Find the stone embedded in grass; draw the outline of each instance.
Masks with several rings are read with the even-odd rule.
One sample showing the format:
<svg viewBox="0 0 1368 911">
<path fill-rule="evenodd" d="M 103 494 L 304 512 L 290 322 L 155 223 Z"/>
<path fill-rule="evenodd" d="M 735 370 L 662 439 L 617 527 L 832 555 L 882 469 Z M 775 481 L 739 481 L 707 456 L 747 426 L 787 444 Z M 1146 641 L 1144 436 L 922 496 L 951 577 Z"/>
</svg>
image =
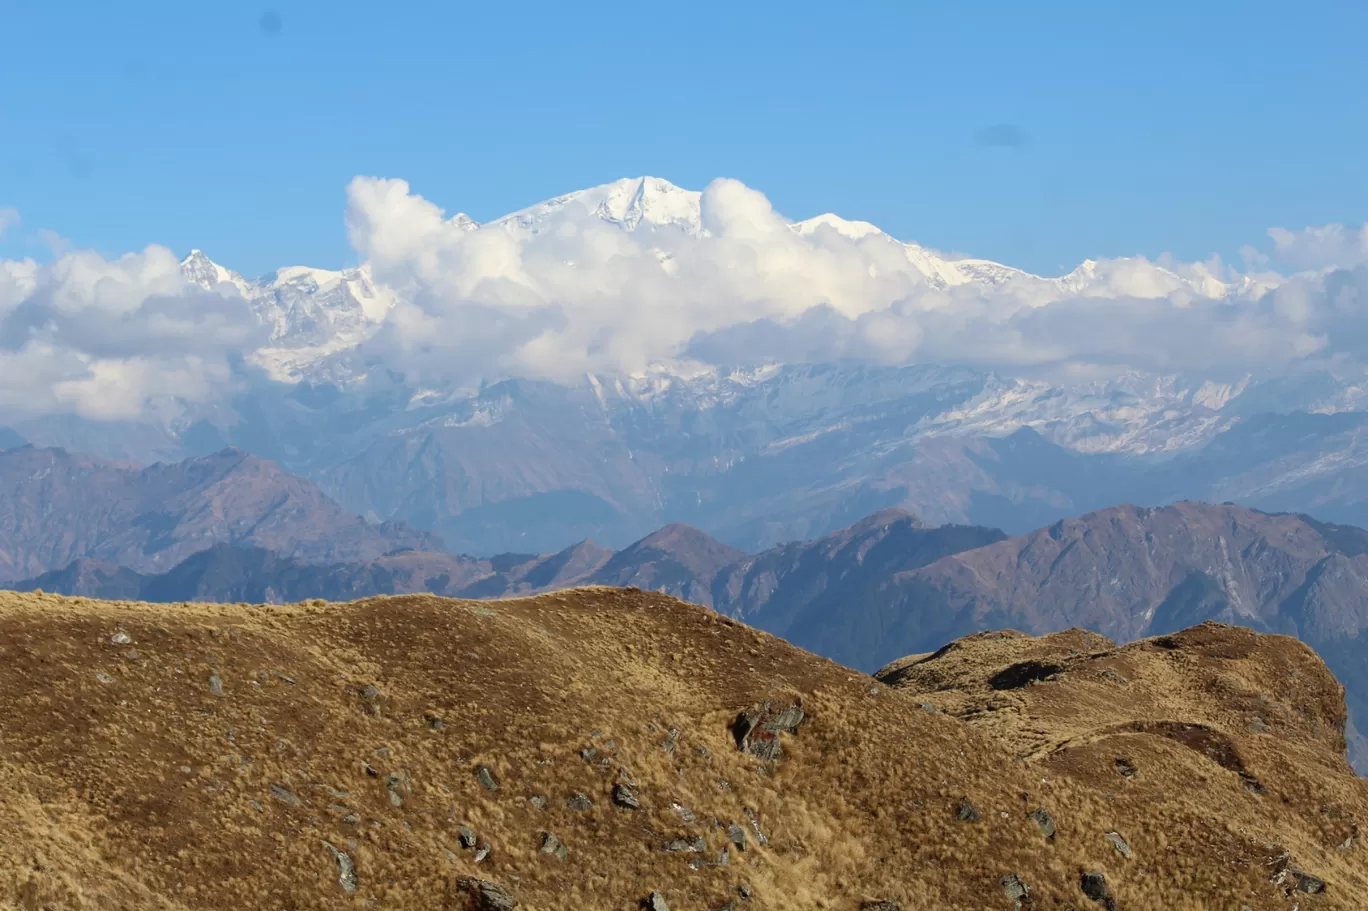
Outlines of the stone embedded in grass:
<svg viewBox="0 0 1368 911">
<path fill-rule="evenodd" d="M 277 800 L 290 806 L 298 806 L 302 805 L 302 800 L 289 789 L 280 785 L 271 785 L 269 789 L 270 795 Z"/>
<path fill-rule="evenodd" d="M 639 800 L 631 786 L 620 783 L 614 786 L 612 794 L 612 799 L 614 804 L 620 807 L 630 809 L 637 809 L 641 806 Z"/>
<path fill-rule="evenodd" d="M 581 757 L 587 762 L 592 762 L 597 755 L 597 748 L 590 746 L 582 749 L 580 752 Z"/>
<path fill-rule="evenodd" d="M 765 761 L 776 761 L 782 757 L 780 738 L 783 733 L 795 734 L 805 718 L 805 714 L 801 705 L 795 702 L 786 704 L 767 702 L 740 713 L 732 725 L 732 732 L 739 750 L 756 756 Z"/>
<path fill-rule="evenodd" d="M 747 842 L 745 830 L 738 824 L 734 822 L 729 824 L 727 832 L 728 839 L 738 850 L 745 851 L 747 846 Z"/>
<path fill-rule="evenodd" d="M 1113 831 L 1106 834 L 1106 838 L 1113 848 L 1124 857 L 1128 859 L 1134 857 L 1134 852 L 1125 839 L 1118 833 Z"/>
<path fill-rule="evenodd" d="M 981 817 L 980 811 L 972 804 L 968 798 L 963 798 L 957 809 L 957 817 L 960 821 L 969 822 L 976 822 L 980 821 Z"/>
<path fill-rule="evenodd" d="M 1100 872 L 1090 871 L 1082 874 L 1080 886 L 1085 896 L 1104 907 L 1108 911 L 1115 911 L 1115 900 L 1112 896 L 1104 874 Z"/>
<path fill-rule="evenodd" d="M 569 809 L 582 812 L 587 811 L 592 809 L 593 803 L 590 797 L 583 793 L 576 793 L 567 799 L 566 805 Z"/>
<path fill-rule="evenodd" d="M 646 911 L 670 911 L 669 907 L 662 893 L 654 890 L 642 903 L 642 908 Z"/>
<path fill-rule="evenodd" d="M 671 853 L 700 853 L 706 850 L 708 844 L 702 836 L 691 838 L 677 838 L 666 841 L 662 847 L 664 851 Z"/>
<path fill-rule="evenodd" d="M 217 697 L 222 697 L 224 694 L 222 678 L 217 674 L 211 674 L 209 681 L 209 687 L 211 694 Z"/>
<path fill-rule="evenodd" d="M 757 841 L 761 846 L 768 845 L 768 838 L 762 830 L 757 812 L 749 807 L 743 807 L 743 811 L 750 822 Z"/>
<path fill-rule="evenodd" d="M 484 789 L 492 793 L 499 790 L 498 782 L 489 767 L 481 765 L 476 769 L 476 776 L 477 780 Z"/>
<path fill-rule="evenodd" d="M 891 900 L 875 900 L 861 902 L 860 911 L 903 911 L 903 907 L 899 902 Z"/>
<path fill-rule="evenodd" d="M 503 887 L 492 882 L 471 877 L 461 877 L 456 880 L 456 888 L 467 895 L 473 902 L 473 911 L 513 911 L 517 906 L 517 902 L 509 891 Z"/>
<path fill-rule="evenodd" d="M 662 749 L 668 754 L 673 754 L 681 732 L 677 729 L 671 729 L 668 733 L 667 737 L 660 744 Z"/>
<path fill-rule="evenodd" d="M 1033 819 L 1046 839 L 1052 839 L 1056 832 L 1056 825 L 1050 814 L 1044 808 L 1038 808 L 1029 815 Z"/>
<path fill-rule="evenodd" d="M 476 833 L 470 828 L 464 825 L 457 826 L 458 839 L 462 847 L 467 849 L 474 848 L 478 841 Z"/>
<path fill-rule="evenodd" d="M 1326 891 L 1326 883 L 1322 880 L 1318 878 L 1302 872 L 1297 872 L 1296 890 L 1308 894 L 1317 894 Z"/>
<path fill-rule="evenodd" d="M 542 841 L 539 849 L 540 853 L 545 854 L 552 855 L 563 861 L 568 858 L 568 849 L 554 833 L 548 832 L 542 832 Z"/>
<path fill-rule="evenodd" d="M 481 840 L 476 844 L 474 859 L 475 863 L 479 864 L 486 860 L 490 855 L 492 851 L 492 845 L 486 840 Z"/>
<path fill-rule="evenodd" d="M 535 808 L 539 810 L 545 810 L 549 804 L 548 800 L 545 796 L 535 795 L 529 798 L 529 803 Z"/>
<path fill-rule="evenodd" d="M 692 809 L 687 806 L 678 803 L 674 803 L 671 808 L 678 818 L 683 822 L 690 825 L 696 821 L 696 817 Z"/>
<path fill-rule="evenodd" d="M 115 645 L 126 645 L 131 644 L 133 640 L 131 638 L 126 632 L 120 630 L 112 634 L 109 641 Z"/>
<path fill-rule="evenodd" d="M 1126 757 L 1116 757 L 1114 765 L 1116 772 L 1126 778 L 1131 779 L 1135 777 L 1137 773 L 1137 768 L 1133 761 Z"/>
<path fill-rule="evenodd" d="M 999 884 L 1003 893 L 1008 899 L 1014 901 L 1016 910 L 1022 908 L 1024 903 L 1029 901 L 1031 891 L 1028 885 L 1016 873 L 1010 873 L 1000 877 Z"/>
<path fill-rule="evenodd" d="M 327 841 L 321 842 L 332 855 L 339 868 L 338 883 L 347 895 L 352 895 L 356 893 L 358 888 L 358 878 L 354 861 L 347 852 L 337 848 Z"/>
</svg>

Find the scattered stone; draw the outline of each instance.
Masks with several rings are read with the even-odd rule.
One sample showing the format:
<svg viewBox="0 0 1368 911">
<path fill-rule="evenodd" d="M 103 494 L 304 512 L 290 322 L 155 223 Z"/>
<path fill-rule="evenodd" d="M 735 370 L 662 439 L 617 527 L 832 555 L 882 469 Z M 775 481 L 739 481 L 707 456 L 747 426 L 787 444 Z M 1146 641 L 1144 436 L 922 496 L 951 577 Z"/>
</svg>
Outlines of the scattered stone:
<svg viewBox="0 0 1368 911">
<path fill-rule="evenodd" d="M 560 840 L 557 836 L 550 832 L 543 832 L 540 849 L 540 853 L 553 855 L 558 859 L 563 861 L 568 858 L 568 849 Z"/>
<path fill-rule="evenodd" d="M 545 810 L 549 804 L 548 800 L 545 796 L 535 795 L 529 798 L 529 803 L 535 808 L 539 810 Z"/>
<path fill-rule="evenodd" d="M 131 638 L 128 634 L 121 630 L 112 634 L 109 641 L 115 645 L 126 645 L 131 644 L 133 640 Z"/>
<path fill-rule="evenodd" d="M 630 809 L 637 809 L 641 806 L 639 800 L 631 786 L 620 783 L 614 786 L 612 793 L 612 799 L 614 804 L 620 807 Z"/>
<path fill-rule="evenodd" d="M 248 801 L 249 805 L 256 809 L 258 813 L 264 813 L 265 809 L 263 805 L 258 801 L 254 799 Z"/>
<path fill-rule="evenodd" d="M 693 811 L 688 807 L 675 802 L 671 808 L 680 820 L 686 824 L 692 824 L 696 821 L 696 817 Z"/>
<path fill-rule="evenodd" d="M 222 697 L 224 694 L 222 678 L 217 674 L 212 674 L 209 679 L 209 688 L 212 695 L 216 697 Z"/>
<path fill-rule="evenodd" d="M 1129 682 L 1124 676 L 1112 669 L 1108 668 L 1100 671 L 1100 676 L 1112 682 L 1122 686 L 1128 686 Z"/>
<path fill-rule="evenodd" d="M 710 749 L 706 746 L 701 744 L 695 745 L 695 753 L 704 759 L 710 759 L 712 755 Z"/>
<path fill-rule="evenodd" d="M 517 902 L 506 888 L 491 882 L 471 877 L 461 877 L 456 882 L 457 888 L 467 894 L 474 902 L 474 911 L 513 911 L 517 906 Z"/>
<path fill-rule="evenodd" d="M 492 845 L 487 841 L 482 841 L 477 844 L 474 859 L 475 863 L 479 864 L 486 860 L 490 855 L 492 851 Z"/>
<path fill-rule="evenodd" d="M 290 806 L 298 806 L 302 805 L 302 800 L 289 789 L 280 785 L 271 785 L 269 789 L 270 795 L 277 800 Z"/>
<path fill-rule="evenodd" d="M 1029 899 L 1031 892 L 1029 887 L 1016 873 L 1009 873 L 1000 878 L 999 883 L 1004 895 L 1015 903 L 1015 908 L 1019 911 Z"/>
<path fill-rule="evenodd" d="M 97 681 L 103 684 L 110 684 L 114 682 L 114 678 L 100 671 L 96 671 L 94 675 Z"/>
<path fill-rule="evenodd" d="M 470 849 L 476 846 L 478 839 L 476 834 L 470 827 L 463 825 L 457 827 L 458 838 L 460 843 L 463 848 Z"/>
<path fill-rule="evenodd" d="M 1253 734 L 1263 734 L 1267 732 L 1269 728 L 1265 721 L 1260 716 L 1255 716 L 1246 724 L 1246 732 Z"/>
<path fill-rule="evenodd" d="M 960 821 L 974 823 L 980 821 L 981 817 L 980 811 L 970 802 L 968 798 L 964 798 L 960 803 L 957 810 L 957 817 Z"/>
<path fill-rule="evenodd" d="M 1318 878 L 1302 872 L 1297 872 L 1296 890 L 1308 894 L 1318 894 L 1324 892 L 1326 888 L 1326 883 L 1322 880 Z"/>
<path fill-rule="evenodd" d="M 1115 911 L 1115 901 L 1112 896 L 1104 874 L 1100 872 L 1090 871 L 1082 874 L 1080 883 L 1083 894 L 1109 911 Z"/>
<path fill-rule="evenodd" d="M 590 746 L 581 750 L 580 753 L 581 757 L 587 762 L 592 762 L 597 755 L 597 748 Z"/>
<path fill-rule="evenodd" d="M 903 907 L 899 902 L 891 900 L 874 900 L 862 902 L 860 906 L 861 911 L 903 911 Z"/>
<path fill-rule="evenodd" d="M 400 773 L 390 773 L 387 778 L 387 789 L 391 805 L 396 808 L 402 807 L 404 802 L 402 793 L 411 791 L 406 776 Z"/>
<path fill-rule="evenodd" d="M 431 714 L 426 714 L 425 719 L 430 729 L 438 731 L 444 730 L 445 726 L 444 718 Z"/>
<path fill-rule="evenodd" d="M 921 702 L 917 705 L 924 711 L 930 714 L 936 714 L 940 713 L 940 709 L 933 704 L 926 702 Z"/>
<path fill-rule="evenodd" d="M 587 811 L 592 809 L 593 803 L 590 797 L 583 793 L 576 793 L 567 799 L 566 806 L 572 810 L 582 812 Z"/>
<path fill-rule="evenodd" d="M 752 887 L 747 884 L 743 884 L 738 887 L 738 895 L 744 900 L 748 900 L 752 897 L 753 893 Z"/>
<path fill-rule="evenodd" d="M 1354 824 L 1350 833 L 1343 842 L 1336 846 L 1336 850 L 1341 851 L 1347 851 L 1353 849 L 1358 837 L 1358 826 Z"/>
<path fill-rule="evenodd" d="M 648 897 L 642 901 L 642 907 L 648 911 L 670 911 L 669 907 L 662 893 L 653 890 Z"/>
<path fill-rule="evenodd" d="M 477 767 L 476 774 L 477 780 L 484 789 L 492 793 L 499 791 L 499 786 L 495 777 L 490 769 L 486 766 L 481 766 Z"/>
<path fill-rule="evenodd" d="M 747 846 L 747 842 L 745 830 L 739 825 L 734 822 L 729 824 L 727 832 L 728 839 L 738 850 L 745 851 Z"/>
<path fill-rule="evenodd" d="M 805 717 L 804 710 L 799 703 L 779 704 L 767 702 L 762 705 L 742 712 L 733 723 L 732 732 L 739 750 L 754 755 L 767 762 L 776 761 L 782 757 L 780 738 L 783 733 L 795 734 Z"/>
<path fill-rule="evenodd" d="M 346 895 L 352 895 L 356 893 L 358 888 L 358 879 L 354 861 L 348 853 L 337 848 L 327 841 L 321 842 L 332 855 L 339 868 L 338 882 Z"/>
<path fill-rule="evenodd" d="M 763 832 L 761 828 L 758 815 L 755 810 L 748 807 L 743 807 L 743 811 L 750 822 L 758 844 L 764 846 L 768 844 L 768 838 Z"/>
<path fill-rule="evenodd" d="M 660 744 L 662 749 L 668 754 L 673 754 L 681 732 L 677 729 L 671 729 L 668 733 L 667 737 Z"/>
<path fill-rule="evenodd" d="M 663 845 L 663 850 L 670 853 L 702 853 L 707 847 L 706 841 L 702 836 L 690 838 L 677 838 L 666 841 Z"/>
<path fill-rule="evenodd" d="M 1038 808 L 1029 815 L 1033 819 L 1046 839 L 1052 839 L 1056 832 L 1056 825 L 1050 814 L 1044 808 Z"/>
<path fill-rule="evenodd" d="M 1127 757 L 1117 757 L 1114 766 L 1118 774 L 1128 779 L 1133 779 L 1137 773 L 1137 768 L 1133 762 Z"/>
<path fill-rule="evenodd" d="M 1133 850 L 1122 836 L 1118 833 L 1113 831 L 1106 834 L 1106 838 L 1113 848 L 1126 859 L 1131 859 L 1134 855 Z"/>
</svg>

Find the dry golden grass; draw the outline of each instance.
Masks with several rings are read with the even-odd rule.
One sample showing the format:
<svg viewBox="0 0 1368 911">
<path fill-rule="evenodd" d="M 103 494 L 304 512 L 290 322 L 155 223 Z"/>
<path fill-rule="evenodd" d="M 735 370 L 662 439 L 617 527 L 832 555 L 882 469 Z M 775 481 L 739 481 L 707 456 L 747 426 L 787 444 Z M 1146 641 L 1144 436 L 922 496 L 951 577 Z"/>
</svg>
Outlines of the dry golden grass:
<svg viewBox="0 0 1368 911">
<path fill-rule="evenodd" d="M 675 909 L 856 909 L 864 899 L 896 899 L 907 909 L 1011 909 L 998 880 L 1014 872 L 1032 887 L 1033 908 L 1098 908 L 1079 889 L 1083 870 L 1105 870 L 1120 909 L 1361 908 L 1368 905 L 1368 859 L 1351 834 L 1368 813 L 1368 792 L 1342 759 L 1343 700 L 1319 660 L 1292 640 L 1203 627 L 1168 649 L 1151 643 L 1117 650 L 1092 638 L 988 638 L 901 669 L 893 689 L 698 607 L 646 592 L 588 589 L 519 600 L 464 602 L 419 596 L 281 606 L 149 605 L 5 594 L 0 604 L 0 909 L 463 909 L 457 877 L 476 876 L 508 887 L 523 909 L 630 909 L 658 889 Z M 801 700 L 808 717 L 772 768 L 737 750 L 729 729 L 739 711 L 767 700 Z M 1168 734 L 1143 729 L 1160 720 L 1205 724 L 1237 757 L 1246 777 Z M 1055 680 L 994 692 L 984 681 L 1005 666 L 1043 656 L 1069 664 Z M 1287 897 L 1265 866 L 1286 848 L 1290 863 L 1330 884 L 1324 894 Z M 747 847 L 723 866 L 690 867 L 690 860 L 717 860 L 732 822 L 747 829 Z M 483 862 L 460 844 L 458 826 L 469 825 L 492 850 Z M 356 894 L 346 894 L 329 843 L 355 863 Z M 642 808 L 614 807 L 612 786 L 630 776 Z M 666 839 L 703 837 L 704 854 L 663 852 Z M 1043 805 L 1058 829 L 1048 841 L 1028 813 Z M 538 852 L 546 831 L 569 847 L 566 860 Z M 1124 860 L 1105 840 L 1109 830 L 1123 833 L 1136 855 Z M 479 765 L 492 769 L 500 789 L 490 794 L 475 778 Z M 1114 771 L 1121 750 L 1138 768 L 1132 780 Z M 966 796 L 982 814 L 978 823 L 957 818 Z M 1267 733 L 1245 734 L 1255 704 Z M 589 811 L 565 805 L 578 792 L 593 799 Z M 1098 675 L 1105 666 L 1126 677 L 1125 686 Z M 751 815 L 769 839 L 758 845 Z"/>
</svg>

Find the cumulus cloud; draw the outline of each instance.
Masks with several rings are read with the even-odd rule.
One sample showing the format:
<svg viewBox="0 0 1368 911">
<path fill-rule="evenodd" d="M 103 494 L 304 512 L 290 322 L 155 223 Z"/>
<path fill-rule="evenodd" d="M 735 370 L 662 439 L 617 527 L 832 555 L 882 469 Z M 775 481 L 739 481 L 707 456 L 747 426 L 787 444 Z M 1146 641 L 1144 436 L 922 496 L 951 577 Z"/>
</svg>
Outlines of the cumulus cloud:
<svg viewBox="0 0 1368 911">
<path fill-rule="evenodd" d="M 353 243 L 381 281 L 400 290 L 400 304 L 367 353 L 422 383 L 465 382 L 498 376 L 532 376 L 562 380 L 595 373 L 635 372 L 652 363 L 684 358 L 719 365 L 776 361 L 816 361 L 890 364 L 959 363 L 1042 374 L 1118 370 L 1239 374 L 1339 351 L 1360 331 L 1363 284 L 1348 273 L 1240 277 L 1217 258 L 1198 263 L 1133 258 L 1087 263 L 1062 279 L 1043 279 L 981 263 L 952 261 L 857 223 L 821 218 L 797 231 L 757 192 L 731 180 L 716 180 L 697 197 L 696 225 L 651 228 L 648 216 L 631 231 L 600 217 L 611 203 L 590 195 L 523 219 L 476 229 L 462 216 L 450 217 L 400 181 L 357 178 L 349 189 L 348 223 Z M 1324 257 L 1350 260 L 1356 241 L 1320 240 Z M 679 202 L 663 197 L 655 204 L 665 210 Z"/>
<path fill-rule="evenodd" d="M 1270 229 L 1268 233 L 1274 244 L 1274 258 L 1278 261 L 1302 269 L 1350 268 L 1368 262 L 1368 224 L 1357 227 L 1338 224 L 1330 224 L 1296 231 L 1279 228 Z"/>
<path fill-rule="evenodd" d="M 516 376 L 575 382 L 586 374 L 636 373 L 661 362 L 694 362 L 725 367 L 770 362 L 965 364 L 1042 377 L 1096 376 L 1125 371 L 1219 376 L 1263 371 L 1319 359 L 1364 363 L 1368 347 L 1368 266 L 1364 230 L 1339 227 L 1272 232 L 1276 258 L 1307 270 L 1291 275 L 1239 273 L 1216 258 L 1196 263 L 1138 257 L 1085 263 L 1065 277 L 1044 278 L 903 243 L 869 225 L 825 216 L 794 226 L 760 193 L 733 180 L 717 180 L 696 194 L 659 182 L 628 181 L 557 200 L 486 226 L 444 211 L 401 180 L 357 177 L 348 187 L 346 223 L 352 246 L 393 305 L 357 350 L 335 355 L 380 365 L 422 387 L 443 389 Z M 206 290 L 185 280 L 170 250 L 153 247 L 112 260 L 87 251 L 60 251 L 52 263 L 0 262 L 0 420 L 11 414 L 71 413 L 94 418 L 133 418 L 221 400 L 235 388 L 238 358 L 269 343 L 259 319 L 230 282 Z"/>
<path fill-rule="evenodd" d="M 256 317 L 236 292 L 211 292 L 187 283 L 171 250 L 155 246 L 110 260 L 90 251 L 66 252 L 47 265 L 28 260 L 0 262 L 0 415 L 6 419 L 63 412 L 101 420 L 140 418 L 155 406 L 162 414 L 174 413 L 167 403 L 202 404 L 225 397 L 233 388 L 232 362 L 240 352 L 260 346 L 267 339 Z"/>
</svg>

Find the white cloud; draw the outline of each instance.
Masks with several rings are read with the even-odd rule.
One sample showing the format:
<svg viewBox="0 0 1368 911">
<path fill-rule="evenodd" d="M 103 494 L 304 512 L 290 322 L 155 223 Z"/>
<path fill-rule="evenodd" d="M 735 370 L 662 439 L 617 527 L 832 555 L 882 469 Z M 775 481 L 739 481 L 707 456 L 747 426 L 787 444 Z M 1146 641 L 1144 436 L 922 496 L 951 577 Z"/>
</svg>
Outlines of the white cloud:
<svg viewBox="0 0 1368 911">
<path fill-rule="evenodd" d="M 568 202 L 532 229 L 495 225 L 472 231 L 464 217 L 450 218 L 399 181 L 357 178 L 349 189 L 348 225 L 357 251 L 371 262 L 378 279 L 401 289 L 402 303 L 367 352 L 426 385 L 517 375 L 564 380 L 589 372 L 635 372 L 654 362 L 686 357 L 719 364 L 768 360 L 820 360 L 877 363 L 968 363 L 1009 370 L 1070 374 L 1112 370 L 1235 373 L 1265 369 L 1342 349 L 1337 335 L 1358 334 L 1362 284 L 1326 275 L 1239 277 L 1216 258 L 1200 263 L 1134 258 L 1088 263 L 1061 281 L 1007 274 L 999 284 L 935 282 L 952 265 L 878 232 L 843 230 L 834 222 L 795 232 L 759 193 L 731 180 L 715 180 L 698 199 L 697 233 L 671 229 L 625 231 Z M 1353 243 L 1336 243 L 1337 253 L 1353 252 Z"/>
<path fill-rule="evenodd" d="M 1274 243 L 1274 259 L 1300 269 L 1350 268 L 1368 262 L 1368 224 L 1359 227 L 1331 224 L 1295 231 L 1274 227 L 1267 232 Z"/>
<path fill-rule="evenodd" d="M 17 210 L 11 207 L 0 207 L 0 238 L 3 238 L 8 229 L 20 223 L 21 219 Z"/>
<path fill-rule="evenodd" d="M 257 348 L 266 338 L 246 303 L 235 294 L 208 292 L 185 282 L 176 258 L 168 249 L 155 246 L 111 260 L 89 251 L 66 252 L 47 265 L 28 260 L 0 262 L 0 415 L 7 419 L 43 414 L 68 413 L 101 420 L 141 418 L 154 408 L 161 414 L 175 414 L 174 403 L 201 404 L 224 398 L 233 389 L 231 361 L 241 351 Z"/>
</svg>

